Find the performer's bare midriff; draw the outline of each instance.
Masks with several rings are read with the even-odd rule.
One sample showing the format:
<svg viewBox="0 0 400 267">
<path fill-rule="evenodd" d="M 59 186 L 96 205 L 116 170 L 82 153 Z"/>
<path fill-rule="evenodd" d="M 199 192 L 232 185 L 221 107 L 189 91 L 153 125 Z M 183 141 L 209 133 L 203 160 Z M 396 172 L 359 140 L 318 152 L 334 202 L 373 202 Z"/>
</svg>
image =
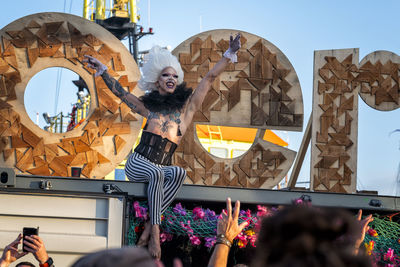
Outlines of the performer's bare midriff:
<svg viewBox="0 0 400 267">
<path fill-rule="evenodd" d="M 148 246 L 149 251 L 154 258 L 161 258 L 161 252 L 159 234 L 159 226 L 161 222 L 161 215 L 174 199 L 186 176 L 185 170 L 176 166 L 171 166 L 171 157 L 190 124 L 196 111 L 200 109 L 203 101 L 215 79 L 220 75 L 231 61 L 236 62 L 236 53 L 240 47 L 240 35 L 238 34 L 234 39 L 231 37 L 229 48 L 222 57 L 200 82 L 194 91 L 183 82 L 183 72 L 177 59 L 170 52 L 157 47 L 150 50 L 149 59 L 142 68 L 143 75 L 138 86 L 147 93 L 139 98 L 129 93 L 113 78 L 108 74 L 106 66 L 96 59 L 90 56 L 85 56 L 88 66 L 96 70 L 96 75 L 101 75 L 108 88 L 134 111 L 147 119 L 140 143 L 128 160 L 125 169 L 126 174 L 129 180 L 137 182 L 148 182 L 148 199 L 150 219 L 145 225 L 145 229 L 138 242 L 137 246 Z"/>
</svg>

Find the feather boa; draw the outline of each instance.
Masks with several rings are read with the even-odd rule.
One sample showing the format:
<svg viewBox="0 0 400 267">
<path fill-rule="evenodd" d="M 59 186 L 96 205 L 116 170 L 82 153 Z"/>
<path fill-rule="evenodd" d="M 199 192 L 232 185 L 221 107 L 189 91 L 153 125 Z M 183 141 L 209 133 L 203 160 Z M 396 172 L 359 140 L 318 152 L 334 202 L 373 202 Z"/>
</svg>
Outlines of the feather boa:
<svg viewBox="0 0 400 267">
<path fill-rule="evenodd" d="M 187 88 L 185 81 L 183 83 L 177 86 L 174 92 L 164 95 L 160 95 L 158 91 L 155 90 L 140 97 L 140 99 L 144 104 L 145 107 L 152 112 L 165 112 L 170 113 L 182 109 L 186 103 L 188 99 L 192 94 L 193 90 L 192 88 Z"/>
</svg>

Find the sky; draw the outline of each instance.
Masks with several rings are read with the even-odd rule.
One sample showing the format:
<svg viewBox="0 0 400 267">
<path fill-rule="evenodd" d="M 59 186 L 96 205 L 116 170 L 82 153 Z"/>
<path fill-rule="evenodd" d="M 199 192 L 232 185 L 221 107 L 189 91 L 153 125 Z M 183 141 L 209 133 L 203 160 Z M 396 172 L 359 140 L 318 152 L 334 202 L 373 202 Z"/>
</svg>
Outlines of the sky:
<svg viewBox="0 0 400 267">
<path fill-rule="evenodd" d="M 385 50 L 400 54 L 400 39 L 398 14 L 400 10 L 400 1 L 342 0 L 331 1 L 301 0 L 262 1 L 216 0 L 191 1 L 187 0 L 140 0 L 138 4 L 141 19 L 139 23 L 146 29 L 153 27 L 155 34 L 141 38 L 138 50 L 150 49 L 153 45 L 168 46 L 174 48 L 192 36 L 204 31 L 219 29 L 234 29 L 255 34 L 271 42 L 283 52 L 292 64 L 298 76 L 303 94 L 305 126 L 312 111 L 313 56 L 315 50 L 354 48 L 360 48 L 360 60 L 369 53 L 379 50 Z M 362 190 L 377 190 L 382 195 L 400 195 L 400 188 L 397 182 L 400 158 L 400 133 L 388 134 L 396 129 L 400 129 L 400 111 L 383 112 L 371 109 L 359 98 L 358 165 L 357 189 Z M 20 0 L 4 2 L 0 24 L 1 28 L 21 17 L 40 12 L 64 12 L 82 16 L 83 10 L 83 0 Z M 299 132 L 278 133 L 284 138 L 289 138 L 289 148 L 298 152 L 304 132 Z M 308 152 L 299 176 L 299 182 L 309 182 L 310 170 L 310 153 Z M 43 100 L 35 98 L 43 89 L 43 84 L 40 79 L 35 86 L 32 82 L 32 92 L 29 98 L 43 106 Z M 44 75 L 55 79 L 46 79 L 53 89 L 57 81 L 55 72 Z M 62 101 L 56 105 L 60 106 L 65 105 L 70 111 L 71 103 L 66 97 L 59 97 Z M 61 84 L 70 87 L 71 78 L 66 74 Z M 52 103 L 47 109 L 54 114 L 54 96 L 48 95 Z M 38 108 L 33 107 L 31 113 L 36 114 Z"/>
</svg>

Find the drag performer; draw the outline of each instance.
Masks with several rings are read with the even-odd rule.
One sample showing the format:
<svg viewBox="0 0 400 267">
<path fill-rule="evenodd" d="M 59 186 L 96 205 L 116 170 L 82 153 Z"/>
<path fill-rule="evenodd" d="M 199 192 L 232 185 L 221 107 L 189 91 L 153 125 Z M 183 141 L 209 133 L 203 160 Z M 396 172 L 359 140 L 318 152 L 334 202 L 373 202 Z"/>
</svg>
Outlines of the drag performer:
<svg viewBox="0 0 400 267">
<path fill-rule="evenodd" d="M 124 90 L 122 86 L 108 74 L 107 67 L 95 58 L 87 55 L 84 61 L 88 63 L 88 66 L 96 70 L 96 76 L 101 76 L 109 89 L 134 111 L 147 119 L 139 144 L 127 161 L 125 168 L 126 175 L 130 181 L 148 183 L 148 200 L 150 220 L 138 242 L 138 246 L 148 245 L 149 251 L 154 258 L 161 258 L 159 227 L 161 220 L 161 215 L 174 199 L 186 176 L 186 171 L 178 166 L 171 166 L 171 158 L 192 120 L 194 113 L 199 110 L 203 101 L 213 82 L 224 70 L 229 63 L 238 61 L 236 54 L 240 47 L 240 33 L 234 38 L 231 35 L 229 47 L 222 57 L 200 82 L 192 94 L 192 88 L 187 88 L 183 80 L 183 71 L 176 57 L 167 50 L 159 47 L 153 47 L 148 56 L 148 60 L 142 67 L 142 76 L 139 82 L 139 88 L 146 92 L 142 97 L 138 98 Z"/>
</svg>

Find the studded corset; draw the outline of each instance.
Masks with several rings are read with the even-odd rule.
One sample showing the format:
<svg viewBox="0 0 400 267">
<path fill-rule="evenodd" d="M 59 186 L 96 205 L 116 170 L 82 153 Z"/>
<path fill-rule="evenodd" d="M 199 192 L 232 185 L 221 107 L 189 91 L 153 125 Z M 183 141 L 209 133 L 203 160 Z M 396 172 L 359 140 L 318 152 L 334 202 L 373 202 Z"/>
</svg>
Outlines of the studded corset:
<svg viewBox="0 0 400 267">
<path fill-rule="evenodd" d="M 152 162 L 156 164 L 165 165 L 171 165 L 172 156 L 177 147 L 175 143 L 166 138 L 160 137 L 162 136 L 147 131 L 143 131 L 139 145 L 135 148 L 135 152 L 145 157 Z"/>
</svg>

